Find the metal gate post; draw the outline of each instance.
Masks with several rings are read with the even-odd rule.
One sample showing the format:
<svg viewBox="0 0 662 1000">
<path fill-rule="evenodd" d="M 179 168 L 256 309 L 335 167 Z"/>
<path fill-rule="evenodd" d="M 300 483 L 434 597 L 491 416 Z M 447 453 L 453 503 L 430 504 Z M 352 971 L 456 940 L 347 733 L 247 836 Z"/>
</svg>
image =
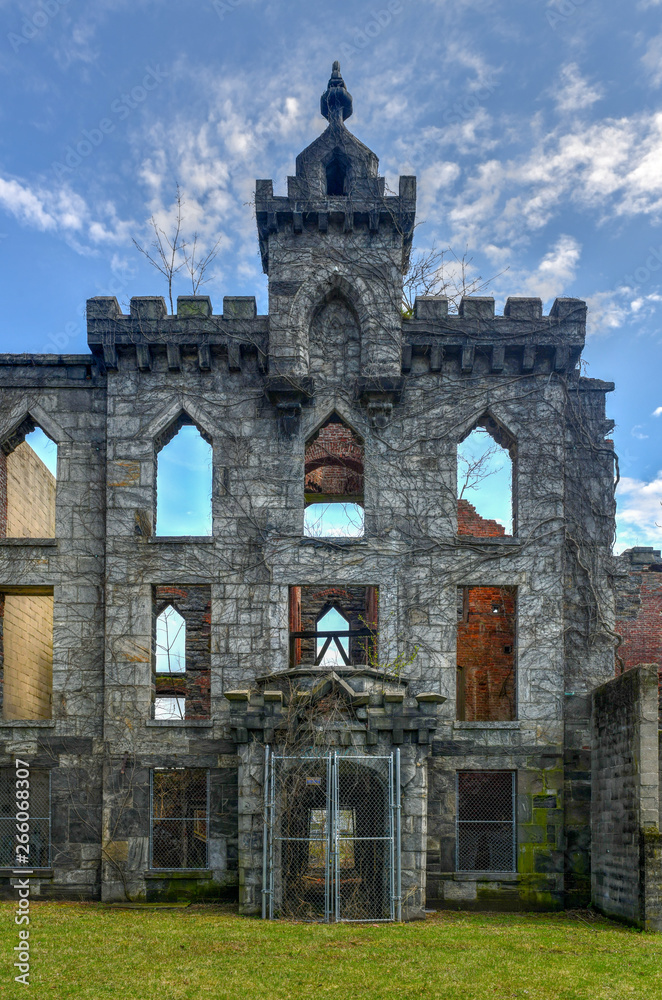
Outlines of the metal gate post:
<svg viewBox="0 0 662 1000">
<path fill-rule="evenodd" d="M 263 776 L 264 788 L 263 819 L 263 853 L 262 876 L 262 909 L 261 913 L 262 919 L 266 919 L 267 913 L 267 904 L 268 888 L 267 884 L 268 870 L 268 838 L 269 834 L 268 815 L 268 807 L 269 763 L 270 749 L 268 745 L 265 748 L 264 777 Z"/>
<path fill-rule="evenodd" d="M 340 918 L 340 892 L 339 869 L 339 842 L 338 844 L 339 830 L 338 818 L 339 810 L 339 777 L 338 756 L 336 751 L 334 751 L 333 758 L 333 798 L 332 813 L 333 835 L 333 878 L 334 900 L 334 916 L 335 922 L 339 922 Z"/>
<path fill-rule="evenodd" d="M 330 922 L 332 909 L 331 895 L 332 849 L 332 835 L 331 831 L 332 815 L 332 760 L 330 754 L 326 757 L 326 841 L 325 846 L 326 850 L 325 867 L 325 922 Z"/>
<path fill-rule="evenodd" d="M 400 923 L 402 919 L 402 896 L 401 873 L 401 801 L 400 778 L 400 749 L 396 747 L 395 754 L 395 772 L 394 789 L 395 811 L 396 826 L 395 827 L 395 867 L 396 889 L 396 911 L 395 918 Z"/>
</svg>

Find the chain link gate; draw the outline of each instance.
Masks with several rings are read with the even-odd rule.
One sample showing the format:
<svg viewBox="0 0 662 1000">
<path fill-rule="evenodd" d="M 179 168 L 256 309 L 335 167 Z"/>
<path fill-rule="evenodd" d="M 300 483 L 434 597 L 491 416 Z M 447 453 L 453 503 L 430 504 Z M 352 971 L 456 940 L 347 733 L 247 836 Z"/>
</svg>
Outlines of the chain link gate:
<svg viewBox="0 0 662 1000">
<path fill-rule="evenodd" d="M 401 920 L 399 750 L 387 756 L 345 755 L 337 752 L 314 756 L 283 756 L 271 753 L 267 746 L 265 757 L 262 917 L 320 921 L 388 921 Z"/>
</svg>

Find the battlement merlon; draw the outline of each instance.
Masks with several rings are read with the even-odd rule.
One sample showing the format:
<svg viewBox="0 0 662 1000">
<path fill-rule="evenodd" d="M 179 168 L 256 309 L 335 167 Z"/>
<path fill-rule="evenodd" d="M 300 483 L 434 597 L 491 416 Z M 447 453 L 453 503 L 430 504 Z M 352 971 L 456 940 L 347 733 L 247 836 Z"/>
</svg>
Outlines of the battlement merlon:
<svg viewBox="0 0 662 1000">
<path fill-rule="evenodd" d="M 542 314 L 542 300 L 533 298 L 508 298 L 502 315 L 495 315 L 494 299 L 486 297 L 463 297 L 457 314 L 448 314 L 448 299 L 441 297 L 418 297 L 415 302 L 414 317 L 402 321 L 403 344 L 402 373 L 409 372 L 414 356 L 427 356 L 431 371 L 440 371 L 443 364 L 458 358 L 463 373 L 473 372 L 477 357 L 488 356 L 491 373 L 572 373 L 576 368 L 585 341 L 586 305 L 581 299 L 556 299 L 547 316 Z M 225 296 L 222 314 L 214 314 L 208 296 L 179 296 L 176 315 L 169 315 L 162 296 L 132 297 L 129 315 L 122 313 L 115 297 L 97 297 L 87 301 L 88 341 L 93 356 L 111 370 L 117 368 L 119 353 L 135 353 L 138 368 L 149 371 L 155 353 L 167 354 L 169 369 L 179 369 L 181 351 L 198 352 L 201 370 L 211 368 L 211 354 L 225 356 L 230 371 L 241 371 L 244 356 L 257 355 L 259 369 L 267 372 L 269 347 L 269 317 L 258 315 L 254 296 Z M 294 281 L 279 289 L 279 294 L 294 296 L 301 282 Z"/>
<path fill-rule="evenodd" d="M 88 344 L 92 353 L 106 369 L 117 370 L 120 354 L 133 354 L 139 370 L 150 370 L 155 354 L 166 354 L 168 370 L 180 370 L 182 352 L 197 353 L 200 370 L 211 370 L 212 354 L 225 356 L 229 371 L 241 371 L 244 357 L 251 355 L 257 356 L 258 369 L 266 372 L 268 343 L 268 316 L 257 316 L 256 301 L 254 296 L 226 296 L 223 300 L 223 314 L 213 314 L 209 296 L 178 296 L 176 315 L 169 315 L 163 298 L 159 296 L 132 297 L 129 315 L 122 312 L 116 298 L 103 296 L 87 300 L 87 322 Z"/>
<path fill-rule="evenodd" d="M 403 242 L 403 262 L 407 262 L 412 242 L 416 210 L 416 176 L 404 175 L 399 177 L 399 194 L 385 195 L 385 179 L 381 177 L 357 179 L 350 194 L 333 196 L 318 190 L 312 191 L 309 184 L 298 177 L 288 177 L 288 196 L 274 196 L 272 180 L 256 180 L 256 216 L 263 270 L 269 274 L 269 259 L 268 244 L 269 236 L 287 229 L 294 235 L 313 232 L 326 233 L 330 230 L 344 232 L 363 230 L 372 233 L 390 229 L 400 234 Z"/>
</svg>

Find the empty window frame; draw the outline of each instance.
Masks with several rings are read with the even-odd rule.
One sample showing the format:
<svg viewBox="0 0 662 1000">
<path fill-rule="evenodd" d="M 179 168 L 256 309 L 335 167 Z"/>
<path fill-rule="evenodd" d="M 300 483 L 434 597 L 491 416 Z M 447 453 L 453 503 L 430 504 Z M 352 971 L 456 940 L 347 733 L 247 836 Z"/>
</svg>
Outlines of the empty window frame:
<svg viewBox="0 0 662 1000">
<path fill-rule="evenodd" d="M 459 444 L 457 450 L 458 534 L 476 537 L 498 537 L 511 536 L 516 533 L 516 443 L 514 438 L 490 416 L 486 415 L 479 420 Z"/>
<path fill-rule="evenodd" d="M 49 770 L 42 770 L 11 767 L 0 768 L 0 867 L 39 869 L 50 868 L 51 862 L 51 775 Z M 23 810 L 28 814 L 27 825 L 29 851 L 26 864 L 24 854 L 16 855 L 17 831 L 17 814 L 23 815 Z M 27 789 L 29 795 L 26 808 L 24 794 Z"/>
<path fill-rule="evenodd" d="M 321 665 L 376 665 L 378 661 L 378 618 L 379 596 L 378 588 L 373 586 L 310 586 L 291 586 L 289 615 L 290 631 L 290 665 L 294 667 L 302 663 Z"/>
<path fill-rule="evenodd" d="M 304 489 L 305 499 L 304 535 L 311 537 L 362 537 L 364 533 L 364 448 L 362 440 L 338 414 L 333 413 L 306 444 Z"/>
<path fill-rule="evenodd" d="M 17 538 L 21 537 L 38 538 L 55 538 L 55 512 L 57 457 L 57 446 L 43 431 L 28 418 L 0 450 L 0 537 Z"/>
<path fill-rule="evenodd" d="M 206 869 L 208 864 L 209 810 L 209 771 L 205 769 L 171 768 L 155 768 L 150 775 L 150 869 L 193 870 Z"/>
<path fill-rule="evenodd" d="M 154 656 L 153 719 L 165 721 L 210 719 L 211 709 L 211 591 L 209 585 L 172 586 L 164 585 L 154 587 L 153 603 L 154 625 Z"/>
<path fill-rule="evenodd" d="M 456 715 L 459 721 L 513 721 L 516 716 L 516 589 L 512 587 L 467 586 L 458 588 L 457 661 Z"/>
<path fill-rule="evenodd" d="M 155 533 L 159 536 L 207 536 L 212 534 L 212 450 L 211 441 L 185 414 L 174 423 L 155 442 L 156 473 L 155 504 Z"/>
<path fill-rule="evenodd" d="M 49 720 L 52 716 L 53 652 L 53 594 L 29 593 L 0 593 L 0 697 L 2 704 L 2 717 L 6 720 Z"/>
<path fill-rule="evenodd" d="M 516 836 L 515 813 L 516 773 L 511 771 L 459 771 L 456 776 L 456 871 L 461 872 L 516 872 Z"/>
</svg>

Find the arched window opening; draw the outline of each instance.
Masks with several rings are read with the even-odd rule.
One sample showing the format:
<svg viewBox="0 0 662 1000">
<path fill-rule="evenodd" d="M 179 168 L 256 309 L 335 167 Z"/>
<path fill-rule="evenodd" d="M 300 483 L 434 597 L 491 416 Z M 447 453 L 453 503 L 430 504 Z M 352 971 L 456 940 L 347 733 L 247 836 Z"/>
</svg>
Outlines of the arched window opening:
<svg viewBox="0 0 662 1000">
<path fill-rule="evenodd" d="M 458 534 L 479 537 L 512 536 L 515 532 L 515 464 L 516 450 L 514 440 L 491 418 L 485 417 L 475 425 L 473 429 L 457 447 L 457 459 Z"/>
<path fill-rule="evenodd" d="M 362 537 L 364 533 L 364 505 L 363 485 L 364 451 L 361 439 L 335 412 L 306 444 L 304 489 L 305 496 L 304 535 L 308 537 Z"/>
<path fill-rule="evenodd" d="M 185 719 L 186 627 L 185 620 L 172 605 L 168 605 L 156 619 L 155 653 L 156 687 L 154 715 L 155 719 Z"/>
<path fill-rule="evenodd" d="M 324 665 L 376 665 L 378 658 L 378 590 L 376 586 L 303 585 L 290 587 L 289 617 L 290 627 L 290 666 L 295 667 L 301 664 Z"/>
<path fill-rule="evenodd" d="M 342 196 L 346 194 L 347 166 L 343 161 L 340 154 L 336 152 L 326 168 L 327 196 Z"/>
<path fill-rule="evenodd" d="M 349 637 L 338 633 L 349 631 L 350 625 L 349 620 L 337 609 L 333 607 L 317 620 L 316 627 L 318 633 L 316 662 L 320 665 L 342 665 L 349 662 Z M 324 633 L 334 633 L 331 635 L 324 635 Z"/>
<path fill-rule="evenodd" d="M 28 419 L 0 453 L 0 536 L 12 538 L 55 538 L 55 511 L 57 456 L 57 445 L 41 429 Z"/>
<path fill-rule="evenodd" d="M 212 515 L 211 506 L 212 484 L 212 444 L 205 440 L 196 426 L 189 421 L 183 420 L 176 425 L 175 433 L 168 436 L 158 451 L 156 485 L 156 534 L 162 536 L 207 536 L 212 534 Z"/>
<path fill-rule="evenodd" d="M 153 717 L 158 720 L 210 719 L 211 707 L 210 693 L 211 673 L 211 593 L 209 585 L 187 585 L 171 586 L 161 585 L 154 588 L 154 623 L 153 640 L 154 646 Z"/>
</svg>

